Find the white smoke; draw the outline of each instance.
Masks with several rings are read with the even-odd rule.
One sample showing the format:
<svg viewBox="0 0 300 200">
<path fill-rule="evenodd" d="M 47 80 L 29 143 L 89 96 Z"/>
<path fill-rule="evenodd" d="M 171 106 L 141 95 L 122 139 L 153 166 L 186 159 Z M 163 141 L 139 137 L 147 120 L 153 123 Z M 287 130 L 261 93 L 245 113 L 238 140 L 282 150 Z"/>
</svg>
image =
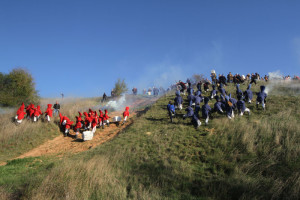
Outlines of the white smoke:
<svg viewBox="0 0 300 200">
<path fill-rule="evenodd" d="M 278 95 L 296 95 L 300 94 L 300 82 L 295 80 L 286 80 L 285 81 L 284 76 L 279 70 L 274 72 L 269 72 L 269 83 L 266 87 L 265 91 L 267 94 Z"/>
<path fill-rule="evenodd" d="M 105 106 L 101 109 L 110 109 L 119 111 L 120 110 L 124 109 L 128 103 L 126 100 L 126 96 L 124 95 L 122 96 L 116 100 L 111 100 L 105 104 Z"/>
</svg>

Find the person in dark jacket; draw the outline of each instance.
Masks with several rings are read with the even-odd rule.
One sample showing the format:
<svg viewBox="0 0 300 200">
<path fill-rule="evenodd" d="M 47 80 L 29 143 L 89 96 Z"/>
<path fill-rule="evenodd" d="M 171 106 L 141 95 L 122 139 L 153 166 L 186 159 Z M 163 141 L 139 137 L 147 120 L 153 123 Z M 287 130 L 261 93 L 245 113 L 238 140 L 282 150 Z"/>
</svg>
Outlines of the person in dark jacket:
<svg viewBox="0 0 300 200">
<path fill-rule="evenodd" d="M 175 107 L 172 102 L 173 101 L 169 101 L 169 105 L 168 103 L 167 108 L 168 112 L 171 122 L 173 122 L 173 118 L 175 115 Z"/>
<path fill-rule="evenodd" d="M 223 95 L 224 98 L 226 95 L 226 91 L 223 86 L 223 84 L 220 84 L 219 89 L 219 93 L 220 91 L 221 95 Z"/>
<path fill-rule="evenodd" d="M 53 113 L 54 116 L 58 115 L 60 113 L 59 109 L 60 111 L 60 104 L 58 102 L 57 100 L 53 107 L 54 108 Z"/>
<path fill-rule="evenodd" d="M 214 105 L 214 111 L 219 113 L 223 113 L 224 111 L 223 110 L 225 106 L 220 100 L 219 96 L 216 96 L 215 99 L 216 99 L 216 103 Z"/>
<path fill-rule="evenodd" d="M 209 91 L 209 86 L 210 82 L 206 81 L 204 84 L 204 91 L 205 93 Z"/>
<path fill-rule="evenodd" d="M 229 96 L 226 96 L 225 99 L 226 103 L 225 104 L 225 108 L 227 117 L 230 119 L 234 118 L 234 116 L 233 105 L 229 99 Z"/>
<path fill-rule="evenodd" d="M 188 95 L 193 94 L 194 91 L 192 87 L 190 87 L 187 89 Z"/>
<path fill-rule="evenodd" d="M 182 98 L 180 95 L 180 91 L 179 90 L 176 92 L 176 96 L 174 100 L 175 108 L 177 108 L 181 110 L 182 110 L 183 99 Z"/>
<path fill-rule="evenodd" d="M 243 116 L 244 112 L 248 112 L 249 116 L 250 115 L 250 111 L 247 107 L 246 109 L 245 103 L 242 99 L 242 96 L 240 95 L 238 96 L 237 107 L 238 111 L 240 114 L 240 116 Z"/>
<path fill-rule="evenodd" d="M 192 122 L 196 127 L 197 129 L 201 124 L 201 123 L 199 119 L 195 113 L 194 112 L 191 106 L 189 106 L 184 110 L 188 112 L 183 116 L 183 120 L 184 119 L 191 117 L 192 118 Z"/>
<path fill-rule="evenodd" d="M 207 125 L 209 120 L 209 114 L 211 110 L 211 108 L 208 104 L 209 100 L 209 98 L 205 97 L 204 100 L 204 105 L 202 107 L 202 116 L 205 120 L 205 125 Z"/>
<path fill-rule="evenodd" d="M 257 94 L 256 104 L 258 109 L 258 105 L 261 104 L 262 104 L 263 109 L 265 110 L 265 106 L 267 95 L 264 91 L 265 91 L 265 86 L 261 85 L 263 86 L 260 86 L 261 92 L 255 94 Z"/>
<path fill-rule="evenodd" d="M 211 98 L 212 100 L 217 94 L 216 86 L 214 85 L 212 85 Z"/>
<path fill-rule="evenodd" d="M 245 100 L 249 103 L 251 103 L 253 96 L 253 92 L 251 90 L 251 84 L 249 84 L 246 91 L 244 92 Z"/>
<path fill-rule="evenodd" d="M 194 97 L 193 94 L 189 94 L 191 95 L 188 95 L 187 99 L 188 101 L 188 105 L 191 106 L 192 106 L 194 101 Z"/>
<path fill-rule="evenodd" d="M 197 83 L 197 87 L 198 91 L 202 92 L 202 82 L 201 81 Z"/>
<path fill-rule="evenodd" d="M 201 101 L 202 103 L 202 98 L 200 90 L 199 92 L 198 90 L 195 94 L 193 101 L 195 104 L 195 105 L 199 104 L 199 106 Z"/>
<path fill-rule="evenodd" d="M 243 94 L 242 90 L 240 88 L 240 84 L 236 84 L 236 95 L 239 96 L 239 95 L 242 96 Z"/>
</svg>

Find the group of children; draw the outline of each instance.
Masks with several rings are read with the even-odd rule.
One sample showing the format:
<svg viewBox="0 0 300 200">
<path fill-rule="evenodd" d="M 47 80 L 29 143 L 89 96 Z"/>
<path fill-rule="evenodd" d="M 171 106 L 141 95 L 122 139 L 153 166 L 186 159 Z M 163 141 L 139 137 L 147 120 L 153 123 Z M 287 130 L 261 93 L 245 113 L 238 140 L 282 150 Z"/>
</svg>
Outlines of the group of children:
<svg viewBox="0 0 300 200">
<path fill-rule="evenodd" d="M 73 126 L 74 122 L 70 120 L 67 116 L 63 116 L 60 112 L 59 115 L 60 119 L 59 123 L 61 128 L 64 133 L 64 136 L 68 136 L 71 128 L 73 128 L 77 139 L 81 129 L 82 131 L 91 130 L 94 135 L 97 127 L 101 127 L 104 129 L 105 125 L 109 126 L 110 121 L 109 120 L 108 111 L 105 109 L 104 113 L 99 109 L 99 116 L 97 112 L 92 110 L 93 109 L 89 109 L 89 113 L 85 112 L 84 113 L 78 112 L 80 114 L 76 118 L 76 122 L 74 126 Z M 21 123 L 27 113 L 27 118 L 35 122 L 39 120 L 43 114 L 40 109 L 40 105 L 35 108 L 34 104 L 30 104 L 25 108 L 24 102 L 17 111 L 17 114 L 15 118 L 17 124 Z M 52 113 L 53 112 L 51 104 L 48 104 L 45 113 L 44 111 L 46 121 L 49 122 L 51 121 Z M 122 126 L 126 122 L 129 116 L 129 107 L 126 107 L 123 113 L 123 118 Z"/>
<path fill-rule="evenodd" d="M 230 93 L 228 95 L 223 85 L 224 84 L 219 84 L 217 89 L 216 85 L 212 85 L 212 90 L 210 94 L 210 98 L 202 96 L 201 86 L 197 85 L 198 91 L 194 92 L 192 87 L 187 88 L 188 95 L 187 97 L 188 107 L 185 109 L 186 113 L 183 117 L 183 119 L 190 118 L 192 119 L 192 123 L 198 128 L 201 124 L 199 113 L 201 110 L 202 117 L 205 121 L 206 126 L 208 123 L 210 114 L 214 112 L 221 114 L 225 114 L 230 119 L 234 118 L 234 111 L 238 111 L 239 115 L 242 116 L 246 111 L 250 116 L 250 109 L 246 107 L 245 101 L 250 104 L 253 98 L 253 93 L 251 90 L 251 84 L 248 85 L 247 90 L 243 92 L 240 88 L 240 84 L 236 84 L 236 91 L 237 99 L 233 98 Z M 174 103 L 171 100 L 167 106 L 168 113 L 172 123 L 173 119 L 176 113 L 176 109 L 182 110 L 183 106 L 183 99 L 181 96 L 182 91 L 178 90 L 175 92 L 176 98 L 175 96 Z M 267 95 L 265 92 L 265 86 L 260 86 L 261 91 L 255 95 L 257 95 L 256 101 L 257 109 L 259 104 L 261 104 L 263 109 L 265 109 L 265 106 Z M 214 99 L 216 100 L 213 109 L 208 105 L 209 101 Z M 204 102 L 201 108 L 200 106 L 200 102 Z"/>
<path fill-rule="evenodd" d="M 33 122 L 37 122 L 41 117 L 43 114 L 38 104 L 36 108 L 33 103 L 29 104 L 25 109 L 25 106 L 23 102 L 22 104 L 19 109 L 18 109 L 15 117 L 16 123 L 21 124 L 24 118 L 26 113 L 26 117 L 28 120 L 32 120 Z M 51 110 L 52 104 L 48 104 L 47 107 L 46 111 L 44 112 L 46 121 L 50 122 L 52 115 L 52 108 Z"/>
</svg>

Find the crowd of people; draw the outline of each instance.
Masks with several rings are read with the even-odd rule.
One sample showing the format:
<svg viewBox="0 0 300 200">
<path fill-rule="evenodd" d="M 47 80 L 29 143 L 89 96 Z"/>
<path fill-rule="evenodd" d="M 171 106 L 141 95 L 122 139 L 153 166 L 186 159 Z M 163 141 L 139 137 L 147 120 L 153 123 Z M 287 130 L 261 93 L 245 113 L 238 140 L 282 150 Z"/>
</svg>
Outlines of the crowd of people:
<svg viewBox="0 0 300 200">
<path fill-rule="evenodd" d="M 177 88 L 175 94 L 176 96 L 173 102 L 171 100 L 167 106 L 168 114 L 172 123 L 173 119 L 176 115 L 176 110 L 183 110 L 183 98 L 181 95 L 185 96 L 185 91 L 188 94 L 186 99 L 187 103 L 187 107 L 185 109 L 186 113 L 183 117 L 183 119 L 190 118 L 193 124 L 198 128 L 201 124 L 201 117 L 204 121 L 206 126 L 208 124 L 210 115 L 214 112 L 222 115 L 226 115 L 228 119 L 233 119 L 236 111 L 241 117 L 246 113 L 250 114 L 250 110 L 245 104 L 251 104 L 253 99 L 253 93 L 251 89 L 252 83 L 256 84 L 257 78 L 260 76 L 256 73 L 253 78 L 249 79 L 247 90 L 243 91 L 240 88 L 240 83 L 243 83 L 238 75 L 234 75 L 232 79 L 227 80 L 222 74 L 217 79 L 216 76 L 212 76 L 212 82 L 208 81 L 207 78 L 204 82 L 200 81 L 196 84 L 197 91 L 194 92 L 193 84 L 190 83 L 189 78 L 186 83 L 179 81 L 177 84 Z M 260 92 L 256 93 L 256 103 L 257 109 L 260 104 L 264 110 L 266 106 L 266 101 L 267 95 L 265 91 L 265 87 L 263 84 L 260 88 Z M 237 100 L 231 94 L 226 91 L 225 86 L 229 83 L 235 83 L 236 87 L 236 94 Z M 210 108 L 209 101 L 215 101 L 213 108 Z M 203 93 L 207 93 L 210 89 L 211 86 L 211 90 L 209 96 L 205 95 L 204 97 Z M 202 106 L 199 105 L 203 102 Z M 200 112 L 202 115 L 200 117 Z M 267 81 L 267 79 L 263 81 Z"/>
<path fill-rule="evenodd" d="M 78 138 L 79 133 L 83 133 L 83 131 L 91 131 L 93 135 L 96 131 L 96 128 L 101 128 L 101 126 L 103 130 L 105 126 L 109 126 L 110 122 L 109 119 L 112 117 L 108 116 L 108 111 L 105 109 L 103 114 L 102 110 L 99 110 L 99 114 L 95 111 L 91 109 L 87 112 L 83 112 L 83 116 L 79 110 L 78 112 L 78 116 L 75 116 L 76 122 L 71 121 L 69 117 L 62 115 L 60 111 L 60 106 L 58 102 L 55 103 L 52 109 L 52 104 L 48 104 L 45 112 L 44 113 L 40 110 L 40 106 L 35 107 L 31 102 L 26 108 L 24 103 L 20 106 L 16 113 L 15 120 L 17 124 L 21 124 L 24 118 L 33 122 L 37 122 L 41 119 L 45 119 L 42 121 L 50 122 L 52 117 L 55 113 L 59 114 L 59 125 L 61 129 L 65 136 L 69 136 L 70 129 L 73 129 L 75 133 L 76 138 Z M 129 107 L 126 107 L 123 113 L 123 120 L 122 125 L 126 122 L 129 116 Z"/>
</svg>

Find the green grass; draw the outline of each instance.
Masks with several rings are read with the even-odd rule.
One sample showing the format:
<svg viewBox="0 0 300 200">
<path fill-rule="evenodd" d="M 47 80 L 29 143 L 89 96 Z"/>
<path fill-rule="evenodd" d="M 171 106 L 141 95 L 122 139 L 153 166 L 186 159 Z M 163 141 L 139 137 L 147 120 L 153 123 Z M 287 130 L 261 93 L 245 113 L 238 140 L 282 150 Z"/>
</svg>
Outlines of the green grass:
<svg viewBox="0 0 300 200">
<path fill-rule="evenodd" d="M 251 110 L 251 116 L 237 117 L 230 121 L 224 116 L 213 114 L 208 126 L 202 126 L 197 130 L 192 126 L 189 119 L 184 120 L 180 117 L 175 118 L 174 123 L 170 124 L 166 109 L 167 102 L 174 99 L 174 94 L 164 96 L 148 109 L 146 113 L 134 119 L 134 123 L 109 142 L 75 156 L 67 157 L 62 161 L 57 162 L 48 170 L 44 170 L 45 175 L 35 181 L 24 181 L 25 186 L 18 192 L 20 199 L 180 199 L 300 199 L 300 127 L 299 120 L 300 98 L 296 96 L 269 96 L 267 100 L 267 110 L 256 109 L 254 104 L 247 105 Z M 21 184 L 17 180 L 14 187 L 7 180 L 0 185 L 4 188 L 17 188 Z M 13 177 L 22 168 L 9 172 L 7 165 L 0 168 Z M 235 88 L 231 86 L 227 89 L 234 94 Z M 253 91 L 259 91 L 259 85 L 253 87 Z M 185 111 L 179 111 L 178 116 L 182 115 Z M 46 169 L 46 165 L 41 166 L 41 170 Z M 242 89 L 245 89 L 246 85 L 242 85 Z M 211 107 L 215 101 L 211 101 Z M 16 192 L 12 189 L 10 193 Z"/>
</svg>

